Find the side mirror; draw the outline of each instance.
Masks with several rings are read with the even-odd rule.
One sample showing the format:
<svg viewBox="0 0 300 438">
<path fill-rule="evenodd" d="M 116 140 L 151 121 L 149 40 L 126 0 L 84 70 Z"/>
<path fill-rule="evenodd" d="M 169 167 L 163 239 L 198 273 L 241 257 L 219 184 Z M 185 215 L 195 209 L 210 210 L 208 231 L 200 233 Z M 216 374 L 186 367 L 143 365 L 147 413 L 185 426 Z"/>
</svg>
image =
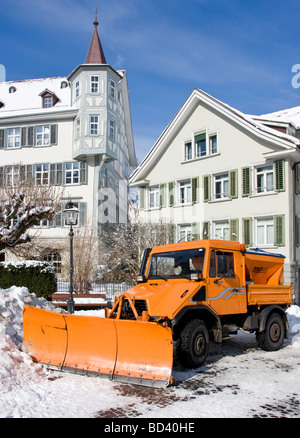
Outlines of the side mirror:
<svg viewBox="0 0 300 438">
<path fill-rule="evenodd" d="M 191 280 L 198 281 L 204 280 L 203 279 L 203 274 L 201 273 L 191 273 Z"/>
</svg>

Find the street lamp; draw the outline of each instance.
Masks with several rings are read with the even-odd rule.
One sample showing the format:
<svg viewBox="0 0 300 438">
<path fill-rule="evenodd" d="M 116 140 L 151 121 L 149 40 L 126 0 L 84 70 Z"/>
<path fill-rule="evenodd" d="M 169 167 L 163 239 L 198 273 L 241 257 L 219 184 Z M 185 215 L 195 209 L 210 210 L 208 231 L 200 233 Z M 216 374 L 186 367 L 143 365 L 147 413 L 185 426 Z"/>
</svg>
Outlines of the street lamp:
<svg viewBox="0 0 300 438">
<path fill-rule="evenodd" d="M 73 238 L 74 234 L 73 229 L 73 225 L 77 225 L 78 221 L 79 211 L 74 205 L 70 200 L 63 211 L 66 225 L 70 226 L 70 230 L 69 234 L 70 240 L 70 278 L 69 293 L 69 297 L 67 303 L 67 311 L 72 314 L 74 313 L 74 309 L 73 288 Z"/>
</svg>

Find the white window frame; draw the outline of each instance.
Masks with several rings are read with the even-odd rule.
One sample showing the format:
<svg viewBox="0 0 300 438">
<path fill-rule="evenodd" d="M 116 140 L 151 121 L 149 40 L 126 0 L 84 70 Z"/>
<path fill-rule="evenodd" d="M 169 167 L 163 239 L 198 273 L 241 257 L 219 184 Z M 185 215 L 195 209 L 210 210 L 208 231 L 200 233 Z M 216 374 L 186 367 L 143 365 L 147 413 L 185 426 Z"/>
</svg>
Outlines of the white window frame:
<svg viewBox="0 0 300 438">
<path fill-rule="evenodd" d="M 90 115 L 90 135 L 98 135 L 99 133 L 99 116 L 97 115 Z"/>
<path fill-rule="evenodd" d="M 255 169 L 255 188 L 256 194 L 267 193 L 273 193 L 274 191 L 274 182 L 275 178 L 274 171 L 274 166 L 272 165 L 262 165 L 260 166 L 256 166 Z M 272 176 L 272 185 L 269 184 L 267 180 L 269 176 Z M 259 187 L 258 181 L 260 177 L 261 181 L 260 186 Z"/>
<path fill-rule="evenodd" d="M 264 217 L 259 217 L 255 218 L 254 224 L 255 226 L 255 244 L 260 247 L 267 247 L 274 246 L 275 233 L 274 226 L 274 217 L 272 216 L 266 216 Z M 261 229 L 260 234 L 263 238 L 264 239 L 259 239 L 259 232 L 258 227 L 262 228 Z M 271 235 L 269 234 L 271 231 Z"/>
<path fill-rule="evenodd" d="M 148 203 L 149 209 L 158 208 L 159 208 L 159 186 L 152 186 L 154 187 L 149 187 L 148 198 Z"/>
<path fill-rule="evenodd" d="M 80 138 L 81 127 L 81 123 L 80 118 L 78 118 L 75 123 L 75 138 L 76 140 Z"/>
<path fill-rule="evenodd" d="M 114 99 L 115 99 L 116 93 L 115 83 L 112 79 L 110 82 L 110 96 Z"/>
<path fill-rule="evenodd" d="M 195 158 L 202 158 L 207 156 L 207 131 L 205 130 L 204 130 L 194 133 L 195 152 Z M 196 137 L 200 135 L 204 135 L 205 137 L 205 150 L 203 150 L 199 155 L 198 150 L 198 142 L 196 142 Z"/>
<path fill-rule="evenodd" d="M 115 137 L 115 132 L 116 124 L 114 120 L 110 119 L 109 124 L 109 138 L 114 139 Z"/>
<path fill-rule="evenodd" d="M 213 133 L 209 134 L 209 141 L 208 139 L 209 145 L 209 155 L 213 155 L 218 153 L 218 137 L 217 133 Z M 212 141 L 215 137 L 215 146 L 214 146 Z M 215 147 L 215 149 L 213 152 L 213 148 Z"/>
<path fill-rule="evenodd" d="M 19 127 L 15 127 L 17 128 L 8 128 L 7 131 L 7 148 L 17 148 L 21 147 L 21 128 Z"/>
<path fill-rule="evenodd" d="M 184 142 L 184 161 L 188 161 L 193 159 L 193 149 L 192 142 L 191 140 Z"/>
<path fill-rule="evenodd" d="M 180 205 L 191 204 L 192 200 L 192 188 L 191 179 L 187 179 L 189 180 L 179 181 L 178 184 L 178 204 Z"/>
<path fill-rule="evenodd" d="M 49 185 L 50 177 L 50 166 L 47 162 L 46 164 L 36 164 L 35 167 L 35 181 L 37 185 Z"/>
<path fill-rule="evenodd" d="M 188 241 L 192 240 L 192 228 L 191 224 L 183 224 L 178 226 L 178 242 Z"/>
<path fill-rule="evenodd" d="M 229 175 L 228 171 L 223 173 L 219 174 L 213 176 L 214 181 L 213 185 L 214 189 L 214 198 L 215 200 L 224 199 L 229 199 Z M 216 187 L 220 186 L 220 189 Z"/>
<path fill-rule="evenodd" d="M 75 84 L 75 99 L 77 99 L 79 97 L 80 93 L 80 83 L 78 80 Z"/>
<path fill-rule="evenodd" d="M 99 93 L 99 75 L 91 75 L 90 78 L 90 93 L 97 94 Z"/>
<path fill-rule="evenodd" d="M 35 145 L 38 146 L 50 146 L 51 132 L 51 126 L 49 125 L 40 125 L 36 127 L 36 132 L 35 137 L 36 135 L 36 140 Z"/>
<path fill-rule="evenodd" d="M 80 163 L 78 162 L 69 162 L 64 164 L 65 170 L 65 184 L 68 185 L 76 185 L 80 184 Z"/>
<path fill-rule="evenodd" d="M 214 239 L 225 240 L 231 240 L 230 235 L 230 225 L 229 220 L 222 220 L 218 221 L 214 221 L 213 223 L 213 227 Z"/>
</svg>

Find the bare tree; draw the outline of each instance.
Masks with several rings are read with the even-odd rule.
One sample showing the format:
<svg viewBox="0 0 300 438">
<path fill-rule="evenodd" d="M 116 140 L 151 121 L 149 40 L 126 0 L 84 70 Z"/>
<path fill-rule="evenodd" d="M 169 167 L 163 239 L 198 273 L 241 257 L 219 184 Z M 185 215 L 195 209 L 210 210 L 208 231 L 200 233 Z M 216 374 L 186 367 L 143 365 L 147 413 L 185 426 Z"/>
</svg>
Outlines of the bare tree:
<svg viewBox="0 0 300 438">
<path fill-rule="evenodd" d="M 54 186 L 50 185 L 35 185 L 33 182 L 29 181 L 25 183 L 14 182 L 14 185 L 0 187 L 0 252 L 6 248 L 10 248 L 30 241 L 34 234 L 33 226 L 39 226 L 42 220 L 53 220 L 61 208 L 61 203 L 62 191 Z M 29 235 L 29 230 L 33 231 Z"/>
</svg>

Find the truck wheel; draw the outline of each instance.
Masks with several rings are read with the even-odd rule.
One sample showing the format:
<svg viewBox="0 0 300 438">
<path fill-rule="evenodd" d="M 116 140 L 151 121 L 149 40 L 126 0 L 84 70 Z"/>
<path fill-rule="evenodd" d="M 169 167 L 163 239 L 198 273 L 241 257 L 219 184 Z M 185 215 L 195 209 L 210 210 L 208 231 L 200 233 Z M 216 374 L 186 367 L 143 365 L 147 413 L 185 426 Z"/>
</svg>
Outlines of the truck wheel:
<svg viewBox="0 0 300 438">
<path fill-rule="evenodd" d="M 277 313 L 272 313 L 267 319 L 266 323 L 265 330 L 261 332 L 256 332 L 256 337 L 258 346 L 264 350 L 269 351 L 275 351 L 279 350 L 282 346 L 284 339 L 284 325 L 282 317 Z"/>
<path fill-rule="evenodd" d="M 177 352 L 178 358 L 182 365 L 189 368 L 197 368 L 201 366 L 204 362 L 208 354 L 210 341 L 209 338 L 209 333 L 205 323 L 201 320 L 197 319 L 192 320 L 185 326 L 180 335 L 178 348 Z"/>
</svg>

